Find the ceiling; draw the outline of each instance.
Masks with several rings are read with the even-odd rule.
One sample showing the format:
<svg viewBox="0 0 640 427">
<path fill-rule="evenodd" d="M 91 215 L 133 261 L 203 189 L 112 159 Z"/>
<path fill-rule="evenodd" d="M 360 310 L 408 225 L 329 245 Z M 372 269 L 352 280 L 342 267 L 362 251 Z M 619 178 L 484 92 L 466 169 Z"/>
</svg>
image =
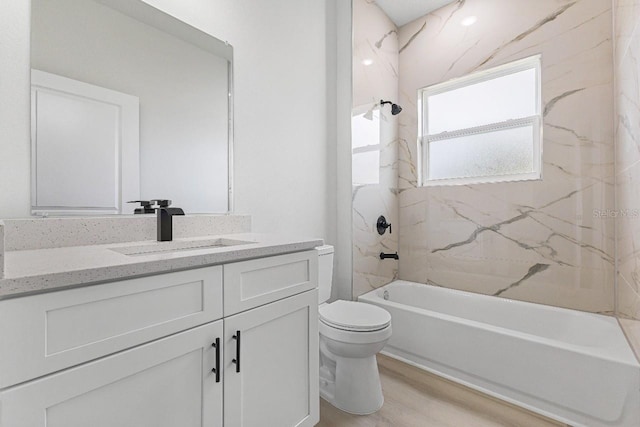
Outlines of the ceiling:
<svg viewBox="0 0 640 427">
<path fill-rule="evenodd" d="M 397 26 L 400 27 L 432 11 L 451 3 L 456 0 L 374 0 L 378 5 Z"/>
</svg>

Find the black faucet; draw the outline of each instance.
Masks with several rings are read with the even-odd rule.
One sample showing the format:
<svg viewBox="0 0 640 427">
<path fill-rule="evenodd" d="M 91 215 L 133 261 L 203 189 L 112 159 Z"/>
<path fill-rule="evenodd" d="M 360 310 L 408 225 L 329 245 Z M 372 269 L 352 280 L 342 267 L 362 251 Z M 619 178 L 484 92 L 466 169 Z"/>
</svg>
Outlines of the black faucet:
<svg viewBox="0 0 640 427">
<path fill-rule="evenodd" d="M 150 201 L 158 206 L 155 207 L 157 214 L 157 241 L 172 241 L 173 238 L 172 233 L 173 229 L 172 218 L 175 215 L 185 215 L 183 210 L 181 208 L 173 207 L 169 207 L 171 204 L 171 200 L 161 199 L 155 199 Z"/>
<path fill-rule="evenodd" d="M 141 203 L 139 204 L 142 205 L 134 210 L 134 214 L 150 214 L 155 213 L 155 208 L 151 207 L 152 201 L 138 200 L 135 201 L 129 201 L 126 203 Z"/>
</svg>

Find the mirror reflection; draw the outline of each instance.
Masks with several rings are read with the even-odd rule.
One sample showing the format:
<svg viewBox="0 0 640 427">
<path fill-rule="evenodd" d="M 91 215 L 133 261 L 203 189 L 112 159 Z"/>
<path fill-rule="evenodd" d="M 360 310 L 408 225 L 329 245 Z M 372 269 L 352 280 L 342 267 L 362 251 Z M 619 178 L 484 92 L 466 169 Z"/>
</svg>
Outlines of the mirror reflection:
<svg viewBox="0 0 640 427">
<path fill-rule="evenodd" d="M 230 46 L 140 1 L 104 0 L 32 0 L 32 214 L 106 214 L 132 213 L 137 206 L 126 202 L 131 200 L 168 199 L 188 213 L 219 213 L 230 211 L 230 178 L 229 158 L 232 50 Z"/>
</svg>

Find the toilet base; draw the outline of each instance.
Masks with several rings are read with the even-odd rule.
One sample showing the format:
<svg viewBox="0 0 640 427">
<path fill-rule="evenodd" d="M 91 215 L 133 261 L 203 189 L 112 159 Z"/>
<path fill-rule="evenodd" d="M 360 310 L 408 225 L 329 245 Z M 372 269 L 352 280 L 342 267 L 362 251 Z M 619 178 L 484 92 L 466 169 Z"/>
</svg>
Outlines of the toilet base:
<svg viewBox="0 0 640 427">
<path fill-rule="evenodd" d="M 367 415 L 378 411 L 384 403 L 376 357 L 372 356 L 364 358 L 349 358 L 323 354 L 320 359 L 327 363 L 320 367 L 320 396 L 325 400 L 340 410 L 357 415 Z"/>
</svg>

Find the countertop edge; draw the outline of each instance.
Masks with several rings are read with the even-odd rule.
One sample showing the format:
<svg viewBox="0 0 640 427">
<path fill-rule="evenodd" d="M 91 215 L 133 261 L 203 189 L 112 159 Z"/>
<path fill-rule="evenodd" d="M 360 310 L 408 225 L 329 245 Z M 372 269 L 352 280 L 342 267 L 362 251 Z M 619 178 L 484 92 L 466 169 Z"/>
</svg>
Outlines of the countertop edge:
<svg viewBox="0 0 640 427">
<path fill-rule="evenodd" d="M 310 250 L 323 244 L 323 239 L 311 239 L 289 242 L 275 243 L 260 247 L 246 248 L 238 248 L 231 251 L 182 256 L 177 258 L 147 261 L 143 260 L 127 264 L 106 266 L 25 276 L 13 278 L 0 278 L 0 301 L 28 296 L 102 284 L 117 281 L 205 267 L 297 252 Z"/>
</svg>

